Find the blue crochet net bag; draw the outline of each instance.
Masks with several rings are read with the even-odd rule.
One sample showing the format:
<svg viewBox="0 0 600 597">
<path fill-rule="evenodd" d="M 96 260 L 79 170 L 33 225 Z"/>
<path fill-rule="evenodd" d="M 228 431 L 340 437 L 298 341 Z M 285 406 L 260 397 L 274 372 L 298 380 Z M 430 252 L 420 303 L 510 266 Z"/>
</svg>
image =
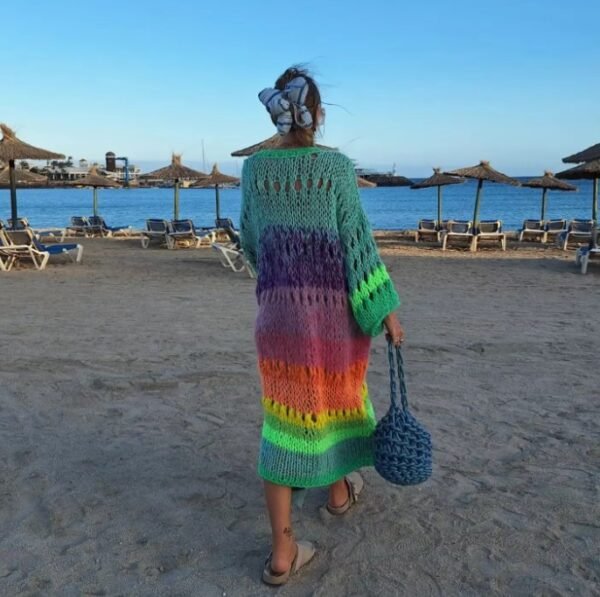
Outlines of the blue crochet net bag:
<svg viewBox="0 0 600 597">
<path fill-rule="evenodd" d="M 432 475 L 432 444 L 430 434 L 408 410 L 407 393 L 404 375 L 402 354 L 399 347 L 395 347 L 389 342 L 388 347 L 388 354 L 390 369 L 391 405 L 387 413 L 377 424 L 374 435 L 374 464 L 377 471 L 382 477 L 391 483 L 404 486 L 418 484 L 427 480 Z M 398 401 L 398 393 L 400 398 L 400 405 Z"/>
</svg>

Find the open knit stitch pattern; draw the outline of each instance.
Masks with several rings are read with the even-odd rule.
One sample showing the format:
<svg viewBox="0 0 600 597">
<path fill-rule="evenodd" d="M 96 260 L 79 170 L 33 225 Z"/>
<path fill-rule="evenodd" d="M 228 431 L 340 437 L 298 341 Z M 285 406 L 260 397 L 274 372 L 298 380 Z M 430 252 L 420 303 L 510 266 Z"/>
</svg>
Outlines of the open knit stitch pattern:
<svg viewBox="0 0 600 597">
<path fill-rule="evenodd" d="M 330 484 L 353 470 L 373 464 L 373 436 L 375 417 L 365 381 L 371 337 L 381 332 L 383 319 L 399 305 L 399 298 L 378 253 L 369 224 L 361 205 L 352 161 L 338 152 L 311 147 L 285 150 L 264 150 L 247 159 L 242 174 L 241 242 L 245 255 L 257 272 L 258 313 L 255 332 L 263 394 L 264 419 L 259 460 L 259 475 L 273 483 L 298 487 L 312 487 Z"/>
</svg>

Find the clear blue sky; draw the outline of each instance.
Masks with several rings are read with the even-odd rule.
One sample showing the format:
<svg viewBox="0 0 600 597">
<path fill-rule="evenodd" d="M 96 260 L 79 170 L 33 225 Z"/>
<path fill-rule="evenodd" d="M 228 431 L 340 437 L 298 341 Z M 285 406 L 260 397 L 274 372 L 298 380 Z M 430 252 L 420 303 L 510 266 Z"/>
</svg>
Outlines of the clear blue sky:
<svg viewBox="0 0 600 597">
<path fill-rule="evenodd" d="M 219 161 L 225 170 L 236 171 L 230 152 L 276 132 L 256 96 L 289 64 L 308 61 L 321 83 L 324 100 L 339 106 L 329 106 L 322 142 L 339 147 L 365 167 L 390 168 L 395 161 L 399 172 L 412 176 L 425 175 L 434 164 L 449 168 L 471 165 L 483 158 L 512 175 L 532 174 L 560 166 L 560 158 L 600 141 L 600 3 L 593 0 L 522 0 L 397 2 L 393 1 L 297 2 L 224 0 L 220 2 L 174 1 L 60 1 L 9 3 L 2 7 L 0 119 L 15 128 L 23 140 L 79 158 L 100 159 L 108 149 L 144 165 L 166 163 L 172 150 L 184 153 L 184 162 L 199 166 L 204 138 L 207 161 Z"/>
</svg>

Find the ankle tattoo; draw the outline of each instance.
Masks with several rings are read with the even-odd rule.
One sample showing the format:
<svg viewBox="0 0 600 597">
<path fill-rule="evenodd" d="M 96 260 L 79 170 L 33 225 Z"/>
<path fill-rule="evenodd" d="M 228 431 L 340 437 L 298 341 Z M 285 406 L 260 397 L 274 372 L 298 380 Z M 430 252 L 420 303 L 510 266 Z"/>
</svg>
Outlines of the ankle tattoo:
<svg viewBox="0 0 600 597">
<path fill-rule="evenodd" d="M 293 531 L 291 527 L 285 527 L 283 531 L 283 533 L 288 539 L 292 539 L 293 537 Z"/>
</svg>

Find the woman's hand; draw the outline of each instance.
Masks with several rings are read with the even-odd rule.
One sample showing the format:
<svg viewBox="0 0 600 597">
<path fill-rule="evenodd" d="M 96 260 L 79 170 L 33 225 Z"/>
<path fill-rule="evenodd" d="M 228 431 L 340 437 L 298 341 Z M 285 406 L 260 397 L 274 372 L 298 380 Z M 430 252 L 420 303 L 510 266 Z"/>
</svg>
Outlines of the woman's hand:
<svg viewBox="0 0 600 597">
<path fill-rule="evenodd" d="M 400 346 L 404 340 L 404 331 L 400 322 L 397 317 L 395 313 L 390 313 L 384 320 L 384 325 L 386 329 L 386 337 L 396 346 Z"/>
</svg>

